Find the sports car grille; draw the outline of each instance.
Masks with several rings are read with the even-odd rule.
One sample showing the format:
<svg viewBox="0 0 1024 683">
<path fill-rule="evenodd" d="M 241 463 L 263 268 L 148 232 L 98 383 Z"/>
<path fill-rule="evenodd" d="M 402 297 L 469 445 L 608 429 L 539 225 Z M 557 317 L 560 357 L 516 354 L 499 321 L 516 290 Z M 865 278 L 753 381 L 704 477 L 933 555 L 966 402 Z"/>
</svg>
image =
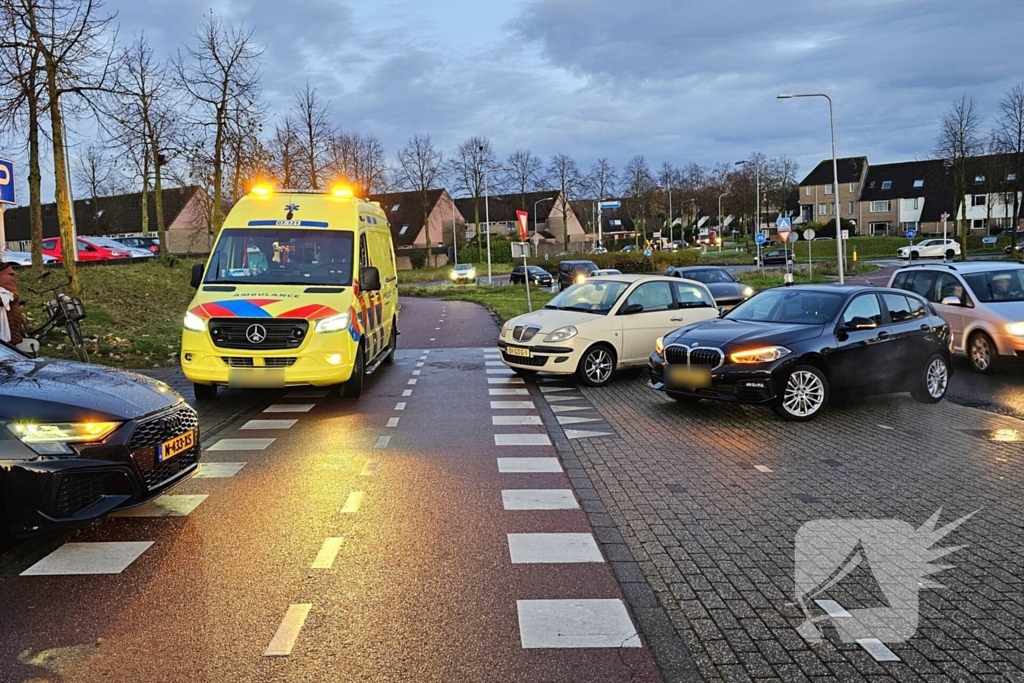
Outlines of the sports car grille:
<svg viewBox="0 0 1024 683">
<path fill-rule="evenodd" d="M 56 509 L 68 516 L 73 516 L 101 498 L 104 492 L 102 476 L 81 474 L 67 474 L 62 476 L 55 503 Z"/>
<path fill-rule="evenodd" d="M 156 417 L 141 423 L 137 426 L 129 442 L 129 448 L 148 488 L 155 488 L 178 473 L 198 462 L 200 451 L 197 433 L 197 443 L 193 448 L 162 463 L 157 462 L 157 447 L 165 441 L 193 429 L 198 429 L 198 418 L 196 413 L 191 407 L 185 406 L 170 413 Z"/>
<path fill-rule="evenodd" d="M 522 365 L 540 367 L 545 365 L 548 359 L 548 356 L 532 356 L 528 358 L 517 356 L 512 356 L 503 351 L 502 353 L 503 359 L 507 362 L 513 363 L 517 365 Z"/>
<path fill-rule="evenodd" d="M 700 347 L 689 349 L 683 346 L 672 345 L 665 347 L 665 359 L 670 364 L 689 365 L 693 367 L 699 367 L 714 370 L 724 364 L 724 354 L 720 349 L 707 347 Z"/>
<path fill-rule="evenodd" d="M 243 318 L 221 319 L 213 318 L 209 324 L 209 333 L 214 345 L 220 348 L 252 350 L 277 350 L 298 348 L 303 342 L 309 330 L 309 322 L 305 320 L 261 318 Z"/>
</svg>

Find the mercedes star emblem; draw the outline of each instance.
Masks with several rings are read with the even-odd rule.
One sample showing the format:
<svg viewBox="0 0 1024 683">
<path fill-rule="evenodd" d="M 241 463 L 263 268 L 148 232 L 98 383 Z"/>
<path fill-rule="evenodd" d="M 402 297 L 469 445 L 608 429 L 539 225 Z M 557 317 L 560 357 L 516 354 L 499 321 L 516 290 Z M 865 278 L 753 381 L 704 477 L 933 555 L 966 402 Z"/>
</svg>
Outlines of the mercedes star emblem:
<svg viewBox="0 0 1024 683">
<path fill-rule="evenodd" d="M 246 337 L 252 344 L 259 344 L 266 338 L 267 334 L 265 327 L 259 324 L 251 324 L 246 331 Z"/>
</svg>

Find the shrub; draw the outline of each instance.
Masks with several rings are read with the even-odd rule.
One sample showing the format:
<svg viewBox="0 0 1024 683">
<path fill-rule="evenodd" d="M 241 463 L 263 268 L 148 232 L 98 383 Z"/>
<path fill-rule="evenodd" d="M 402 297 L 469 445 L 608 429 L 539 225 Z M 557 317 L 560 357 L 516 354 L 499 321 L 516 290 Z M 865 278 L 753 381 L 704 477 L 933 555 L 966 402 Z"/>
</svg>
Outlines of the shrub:
<svg viewBox="0 0 1024 683">
<path fill-rule="evenodd" d="M 418 249 L 410 252 L 409 255 L 411 265 L 413 269 L 423 269 L 426 265 L 426 255 L 424 250 Z"/>
</svg>

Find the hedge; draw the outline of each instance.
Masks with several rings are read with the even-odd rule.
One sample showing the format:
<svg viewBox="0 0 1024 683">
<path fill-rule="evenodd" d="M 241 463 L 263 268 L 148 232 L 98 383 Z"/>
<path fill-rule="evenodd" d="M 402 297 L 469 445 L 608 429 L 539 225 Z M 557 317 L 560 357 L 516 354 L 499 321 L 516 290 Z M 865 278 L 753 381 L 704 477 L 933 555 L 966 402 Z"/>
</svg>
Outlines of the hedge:
<svg viewBox="0 0 1024 683">
<path fill-rule="evenodd" d="M 540 259 L 531 259 L 530 264 L 540 266 L 552 274 L 557 274 L 558 264 L 564 260 L 588 260 L 594 262 L 601 269 L 609 268 L 619 270 L 624 273 L 662 273 L 671 266 L 684 266 L 695 265 L 699 262 L 697 253 L 684 251 L 676 252 L 655 251 L 651 257 L 646 257 L 640 252 L 611 252 L 603 254 L 592 254 L 586 255 L 557 257 L 547 261 Z"/>
</svg>

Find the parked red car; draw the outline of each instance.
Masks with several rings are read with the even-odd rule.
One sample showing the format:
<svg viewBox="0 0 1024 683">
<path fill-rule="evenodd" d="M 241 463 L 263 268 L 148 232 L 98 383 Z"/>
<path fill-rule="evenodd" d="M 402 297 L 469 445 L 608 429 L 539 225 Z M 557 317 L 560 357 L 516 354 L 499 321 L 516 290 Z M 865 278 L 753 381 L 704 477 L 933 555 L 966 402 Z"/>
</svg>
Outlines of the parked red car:
<svg viewBox="0 0 1024 683">
<path fill-rule="evenodd" d="M 98 261 L 105 260 L 126 259 L 132 257 L 128 251 L 105 246 L 95 243 L 86 237 L 77 237 L 78 261 Z M 42 240 L 42 246 L 43 254 L 51 256 L 61 261 L 62 257 L 61 250 L 61 237 Z"/>
</svg>

